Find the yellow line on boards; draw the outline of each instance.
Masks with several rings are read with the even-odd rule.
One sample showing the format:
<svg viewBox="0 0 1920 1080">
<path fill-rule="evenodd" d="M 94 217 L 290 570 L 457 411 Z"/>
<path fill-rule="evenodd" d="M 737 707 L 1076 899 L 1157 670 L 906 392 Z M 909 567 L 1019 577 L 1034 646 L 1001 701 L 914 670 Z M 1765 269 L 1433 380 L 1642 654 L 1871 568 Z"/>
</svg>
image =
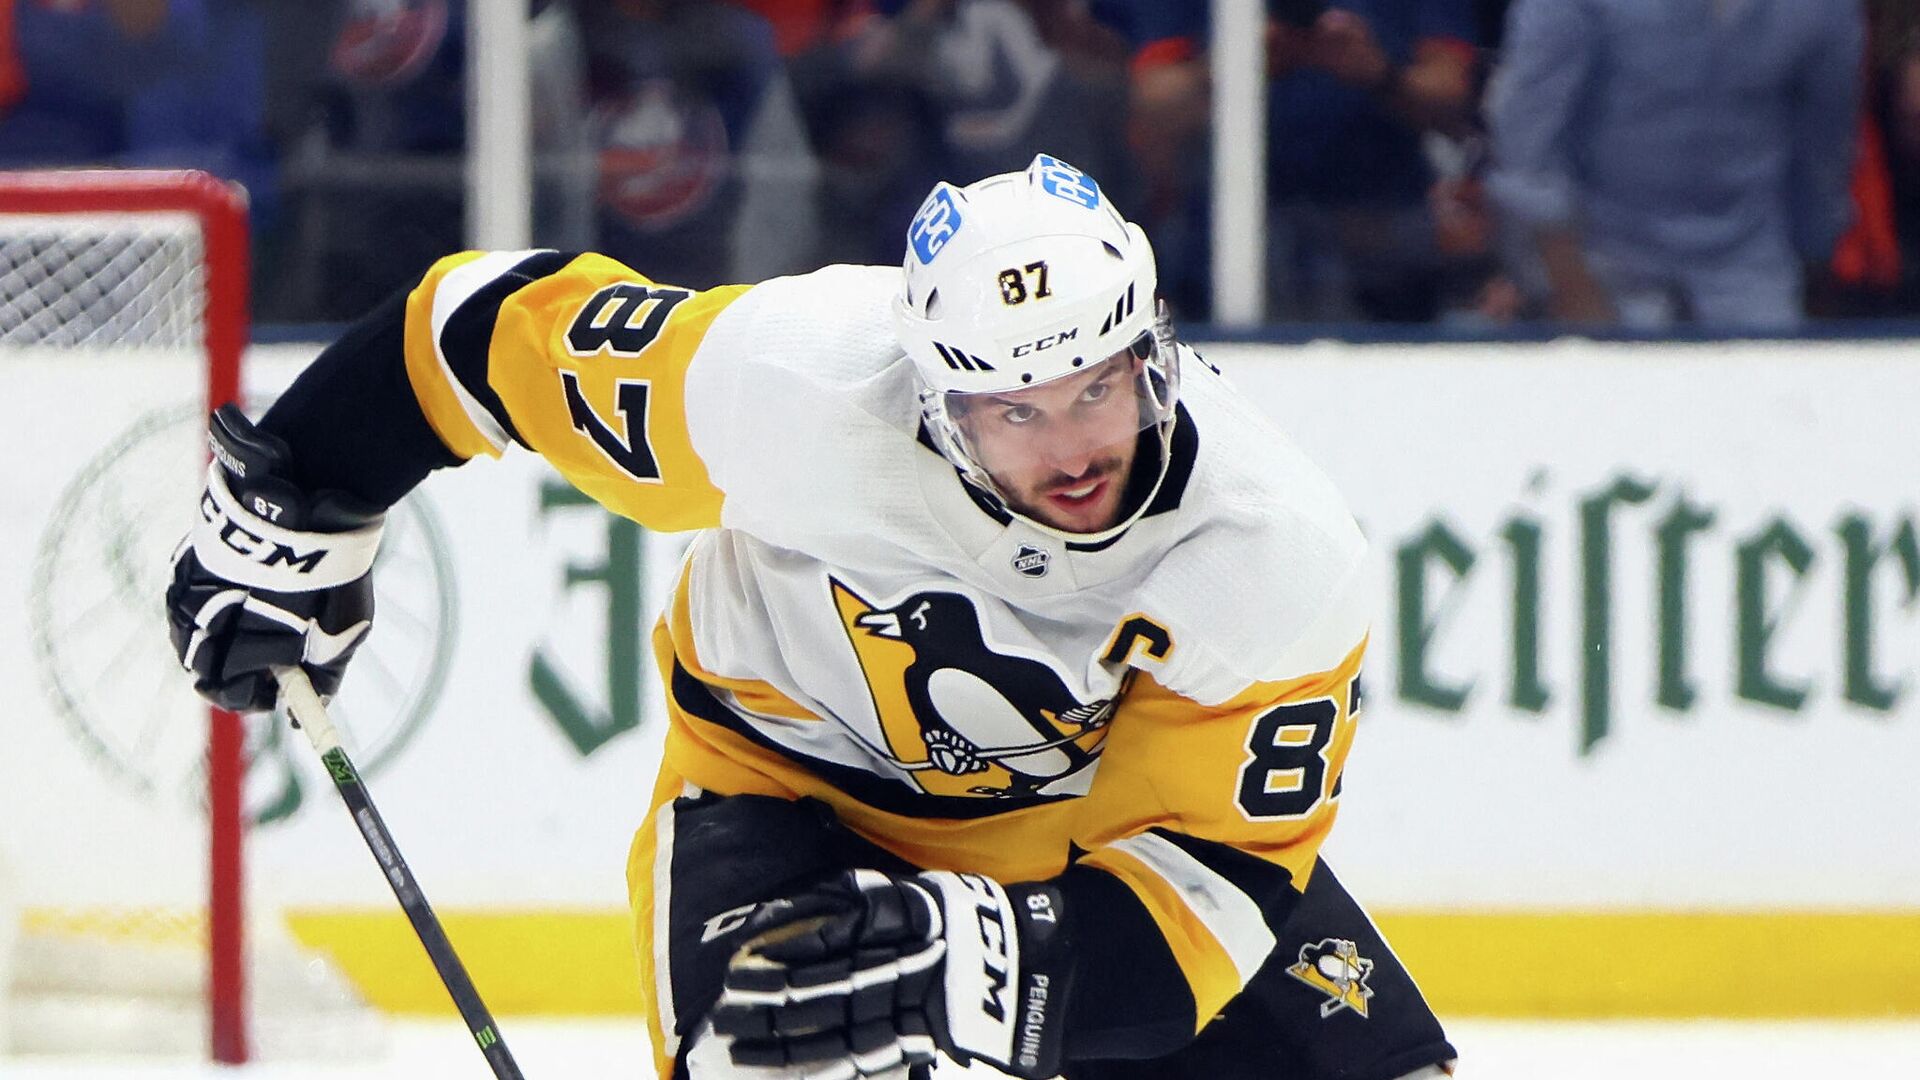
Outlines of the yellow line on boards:
<svg viewBox="0 0 1920 1080">
<path fill-rule="evenodd" d="M 438 912 L 446 934 L 493 1014 L 605 1015 L 638 1014 L 641 1007 L 630 917 L 623 911 L 556 910 L 488 912 L 454 910 Z M 372 1005 L 386 1012 L 453 1015 L 452 1002 L 406 917 L 398 910 L 289 911 L 285 921 L 300 943 L 330 957 Z"/>
<path fill-rule="evenodd" d="M 1746 1018 L 1920 1016 L 1920 912 L 1755 911 L 1731 913 L 1692 912 L 1400 913 L 1379 918 L 1380 928 L 1441 1015 L 1515 1018 L 1692 1017 Z"/>
<path fill-rule="evenodd" d="M 1441 1015 L 1517 1018 L 1684 1017 L 1766 1018 L 1920 1016 L 1920 910 L 1891 911 L 1661 912 L 1392 912 L 1376 915 L 1380 928 Z M 639 1007 L 630 923 L 624 911 L 479 911 L 442 912 L 449 937 L 495 1014 L 634 1015 Z M 372 1005 L 396 1013 L 452 1013 L 447 995 L 401 912 L 370 910 L 292 911 L 286 922 L 299 941 L 332 957 Z"/>
</svg>

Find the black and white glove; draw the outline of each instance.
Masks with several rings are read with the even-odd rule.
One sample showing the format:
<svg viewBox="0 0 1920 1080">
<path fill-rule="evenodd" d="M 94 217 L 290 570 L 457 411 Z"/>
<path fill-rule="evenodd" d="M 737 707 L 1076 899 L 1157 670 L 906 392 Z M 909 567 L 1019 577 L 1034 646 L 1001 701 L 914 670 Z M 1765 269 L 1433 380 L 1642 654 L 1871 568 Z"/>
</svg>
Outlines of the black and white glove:
<svg viewBox="0 0 1920 1080">
<path fill-rule="evenodd" d="M 903 877 L 862 868 L 798 896 L 766 905 L 748 923 L 753 935 L 731 960 L 720 1000 L 710 1016 L 715 1033 L 729 1040 L 733 1063 L 808 1080 L 904 1076 L 909 1068 L 933 1063 L 935 1047 L 962 1064 L 978 1058 L 1005 1073 L 1032 1080 L 1054 1076 L 1060 1069 L 1071 967 L 1061 893 L 1044 882 L 1007 887 L 988 877 L 939 871 Z"/>
<path fill-rule="evenodd" d="M 166 601 L 172 644 L 184 667 L 195 676 L 195 689 L 215 705 L 232 710 L 271 709 L 278 693 L 273 669 L 300 664 L 323 697 L 337 691 L 346 664 L 369 628 L 374 606 L 370 574 L 382 526 L 382 511 L 338 492 L 311 496 L 284 479 L 289 451 L 279 439 L 255 429 L 238 409 L 228 404 L 214 414 L 209 428 L 213 456 L 197 522 L 175 553 Z"/>
</svg>

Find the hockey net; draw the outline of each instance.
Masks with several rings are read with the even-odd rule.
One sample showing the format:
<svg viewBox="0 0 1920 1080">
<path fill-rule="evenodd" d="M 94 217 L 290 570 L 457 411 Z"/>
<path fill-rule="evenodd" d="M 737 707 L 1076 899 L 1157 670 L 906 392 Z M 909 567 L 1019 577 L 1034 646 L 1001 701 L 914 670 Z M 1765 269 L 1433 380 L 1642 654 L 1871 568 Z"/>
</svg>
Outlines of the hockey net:
<svg viewBox="0 0 1920 1080">
<path fill-rule="evenodd" d="M 246 209 L 239 190 L 202 173 L 133 171 L 0 173 L 0 382 L 9 387 L 0 417 L 12 454 L 1 475 L 8 489 L 0 550 L 33 554 L 6 561 L 4 587 L 28 625 L 7 637 L 0 661 L 24 703 L 8 736 L 14 780 L 0 797 L 9 825 L 0 848 L 0 1052 L 78 1052 L 246 1059 L 337 1055 L 379 1042 L 378 1021 L 326 961 L 300 950 L 241 874 L 247 740 L 239 718 L 200 705 L 172 659 L 158 611 L 172 545 L 185 532 L 203 476 L 208 407 L 239 398 L 247 322 Z"/>
</svg>

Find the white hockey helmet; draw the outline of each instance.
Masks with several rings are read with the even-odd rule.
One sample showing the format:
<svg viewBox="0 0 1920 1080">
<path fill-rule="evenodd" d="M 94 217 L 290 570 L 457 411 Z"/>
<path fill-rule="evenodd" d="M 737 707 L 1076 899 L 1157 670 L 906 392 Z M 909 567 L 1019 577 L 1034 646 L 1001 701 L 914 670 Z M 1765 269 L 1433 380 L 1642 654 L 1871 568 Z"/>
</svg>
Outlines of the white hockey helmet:
<svg viewBox="0 0 1920 1080">
<path fill-rule="evenodd" d="M 1163 308 L 1154 303 L 1157 279 L 1154 255 L 1143 230 L 1123 218 L 1090 176 L 1064 161 L 1040 153 L 1024 171 L 989 177 L 963 187 L 938 183 L 909 224 L 902 291 L 893 306 L 898 340 L 920 376 L 924 417 L 935 442 L 971 482 L 1015 510 L 987 470 L 959 421 L 969 397 L 1010 393 L 1073 375 L 1129 352 L 1139 365 L 1140 428 L 1159 428 L 1159 467 L 1164 477 L 1178 387 L 1177 352 Z M 1139 516 L 1149 497 L 1099 535 L 1115 534 Z"/>
</svg>

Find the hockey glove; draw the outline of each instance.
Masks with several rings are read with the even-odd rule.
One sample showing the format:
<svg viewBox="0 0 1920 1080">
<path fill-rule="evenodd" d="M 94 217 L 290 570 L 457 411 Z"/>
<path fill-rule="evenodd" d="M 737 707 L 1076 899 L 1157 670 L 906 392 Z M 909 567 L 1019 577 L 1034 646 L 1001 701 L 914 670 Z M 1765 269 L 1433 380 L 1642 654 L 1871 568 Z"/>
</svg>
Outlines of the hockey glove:
<svg viewBox="0 0 1920 1080">
<path fill-rule="evenodd" d="M 856 869 L 802 895 L 764 906 L 748 925 L 755 933 L 732 959 L 712 1021 L 717 1034 L 731 1039 L 731 1059 L 740 1066 L 785 1068 L 790 1075 L 827 1080 L 903 1075 L 907 1067 L 930 1064 L 934 1047 L 962 1063 L 978 1058 L 1009 1075 L 1037 1080 L 1059 1072 L 1069 983 L 1069 958 L 1060 892 L 1042 882 L 1008 887 L 984 876 L 941 871 L 907 877 Z"/>
<path fill-rule="evenodd" d="M 176 552 L 166 600 L 172 644 L 184 667 L 195 676 L 195 689 L 215 705 L 232 710 L 269 710 L 278 695 L 273 669 L 300 664 L 322 696 L 336 693 L 346 664 L 369 628 L 373 607 L 370 573 L 382 526 L 381 511 L 337 492 L 309 496 L 284 479 L 288 453 L 281 440 L 255 429 L 238 409 L 228 404 L 215 413 L 209 428 L 213 457 L 196 524 Z"/>
</svg>

